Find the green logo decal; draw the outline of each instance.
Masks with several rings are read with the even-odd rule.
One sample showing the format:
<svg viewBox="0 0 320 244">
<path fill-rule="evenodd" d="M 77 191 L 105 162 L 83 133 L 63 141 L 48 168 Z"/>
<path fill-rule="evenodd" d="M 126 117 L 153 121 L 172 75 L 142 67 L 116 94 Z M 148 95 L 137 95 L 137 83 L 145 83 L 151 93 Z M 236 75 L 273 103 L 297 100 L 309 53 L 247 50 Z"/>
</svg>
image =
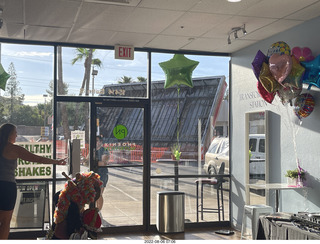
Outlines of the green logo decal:
<svg viewBox="0 0 320 244">
<path fill-rule="evenodd" d="M 117 125 L 113 130 L 113 136 L 114 134 L 115 138 L 120 139 L 124 139 L 127 135 L 127 128 L 123 125 Z"/>
</svg>

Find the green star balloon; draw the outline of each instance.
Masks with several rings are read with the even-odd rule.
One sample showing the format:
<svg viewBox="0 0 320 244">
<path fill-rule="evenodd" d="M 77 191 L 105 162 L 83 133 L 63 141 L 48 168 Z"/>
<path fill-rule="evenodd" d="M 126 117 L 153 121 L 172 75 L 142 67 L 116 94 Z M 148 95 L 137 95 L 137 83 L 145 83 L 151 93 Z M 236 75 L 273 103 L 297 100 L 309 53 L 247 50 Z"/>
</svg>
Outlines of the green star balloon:
<svg viewBox="0 0 320 244">
<path fill-rule="evenodd" d="M 9 79 L 10 75 L 7 73 L 6 72 L 3 67 L 1 63 L 0 66 L 0 88 L 4 91 L 5 91 L 7 80 Z"/>
<path fill-rule="evenodd" d="M 187 58 L 182 54 L 175 54 L 173 58 L 168 61 L 159 63 L 160 67 L 162 68 L 165 73 L 166 77 L 164 88 L 168 88 L 175 85 L 184 85 L 188 86 L 192 88 L 193 87 L 192 74 L 193 70 L 196 68 L 199 63 L 198 61 L 191 60 Z"/>
</svg>

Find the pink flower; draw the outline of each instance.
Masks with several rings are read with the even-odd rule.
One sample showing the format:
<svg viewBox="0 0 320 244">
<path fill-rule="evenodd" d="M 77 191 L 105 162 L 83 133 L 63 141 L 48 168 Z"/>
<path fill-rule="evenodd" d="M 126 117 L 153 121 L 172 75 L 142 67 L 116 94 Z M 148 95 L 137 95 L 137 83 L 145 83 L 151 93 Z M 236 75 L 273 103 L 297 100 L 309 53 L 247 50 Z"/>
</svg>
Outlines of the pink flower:
<svg viewBox="0 0 320 244">
<path fill-rule="evenodd" d="M 298 47 L 294 47 L 291 51 L 293 56 L 299 61 L 310 61 L 314 59 L 314 56 L 312 56 L 312 52 L 310 48 L 306 47 L 302 48 Z"/>
</svg>

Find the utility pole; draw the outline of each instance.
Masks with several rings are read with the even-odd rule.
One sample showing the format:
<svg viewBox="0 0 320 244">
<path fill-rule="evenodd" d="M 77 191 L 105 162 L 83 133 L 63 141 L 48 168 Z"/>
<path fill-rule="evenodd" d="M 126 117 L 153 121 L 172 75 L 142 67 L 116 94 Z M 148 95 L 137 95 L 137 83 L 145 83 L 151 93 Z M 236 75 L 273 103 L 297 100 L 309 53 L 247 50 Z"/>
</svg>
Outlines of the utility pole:
<svg viewBox="0 0 320 244">
<path fill-rule="evenodd" d="M 92 96 L 96 95 L 95 94 L 94 85 L 94 79 L 97 74 L 98 74 L 98 70 L 96 70 L 95 71 L 94 66 L 93 64 L 92 75 Z"/>
</svg>

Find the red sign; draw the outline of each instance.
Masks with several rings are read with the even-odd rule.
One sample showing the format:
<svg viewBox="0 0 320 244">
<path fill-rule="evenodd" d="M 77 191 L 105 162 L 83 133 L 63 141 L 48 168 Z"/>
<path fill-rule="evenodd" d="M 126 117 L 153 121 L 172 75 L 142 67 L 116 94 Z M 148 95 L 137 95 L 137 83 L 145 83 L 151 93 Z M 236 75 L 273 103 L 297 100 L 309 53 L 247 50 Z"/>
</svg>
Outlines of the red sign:
<svg viewBox="0 0 320 244">
<path fill-rule="evenodd" d="M 116 45 L 115 48 L 115 59 L 119 59 L 132 60 L 134 59 L 134 47 L 132 46 L 128 46 Z"/>
</svg>

